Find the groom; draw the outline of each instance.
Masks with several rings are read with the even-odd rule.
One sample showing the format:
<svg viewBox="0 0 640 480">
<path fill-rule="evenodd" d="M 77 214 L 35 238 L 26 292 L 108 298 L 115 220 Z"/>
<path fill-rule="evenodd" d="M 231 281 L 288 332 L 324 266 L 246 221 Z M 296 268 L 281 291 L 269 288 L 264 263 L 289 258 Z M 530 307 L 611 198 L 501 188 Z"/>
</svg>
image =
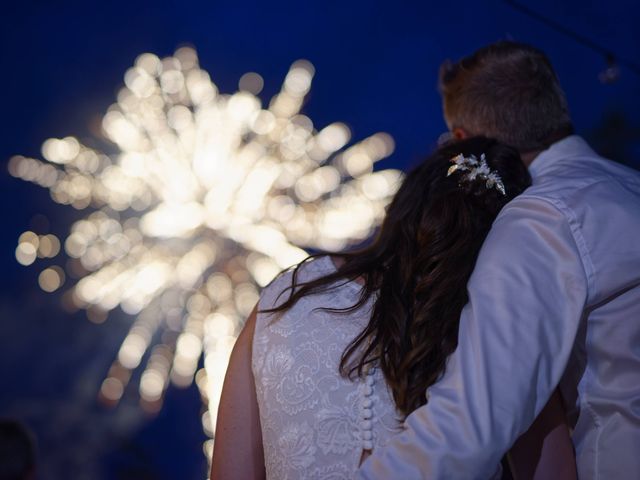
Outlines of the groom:
<svg viewBox="0 0 640 480">
<path fill-rule="evenodd" d="M 456 64 L 444 64 L 440 75 L 445 118 L 451 132 L 458 138 L 479 134 L 489 136 L 518 148 L 533 177 L 533 186 L 506 206 L 497 219 L 485 243 L 468 286 L 469 300 L 460 320 L 458 348 L 448 361 L 445 375 L 428 390 L 428 403 L 407 417 L 404 431 L 385 447 L 373 453 L 360 470 L 359 479 L 490 479 L 503 455 L 534 420 L 557 387 L 562 394 L 573 434 L 579 478 L 584 479 L 640 478 L 640 174 L 598 156 L 581 138 L 572 134 L 572 126 L 563 92 L 547 57 L 535 48 L 512 42 L 500 42 L 481 49 Z"/>
</svg>

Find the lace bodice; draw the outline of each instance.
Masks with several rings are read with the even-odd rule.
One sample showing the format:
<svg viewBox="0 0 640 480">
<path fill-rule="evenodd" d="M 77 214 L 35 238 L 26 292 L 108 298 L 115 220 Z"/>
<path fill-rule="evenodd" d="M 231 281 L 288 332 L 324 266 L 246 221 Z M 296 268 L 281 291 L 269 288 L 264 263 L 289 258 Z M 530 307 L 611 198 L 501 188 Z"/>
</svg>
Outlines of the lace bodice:
<svg viewBox="0 0 640 480">
<path fill-rule="evenodd" d="M 281 480 L 292 479 L 352 479 L 358 467 L 362 452 L 380 447 L 402 428 L 400 419 L 380 369 L 372 368 L 363 379 L 350 380 L 339 375 L 339 366 L 341 355 L 349 343 L 363 328 L 369 319 L 372 300 L 352 314 L 333 314 L 319 309 L 323 307 L 344 308 L 356 303 L 360 290 L 358 283 L 351 282 L 330 291 L 305 297 L 283 314 L 258 314 L 254 336 L 252 364 L 259 408 L 267 479 Z M 262 292 L 259 309 L 274 307 L 287 298 L 288 290 L 278 299 L 278 295 L 291 283 L 291 272 L 282 275 Z M 303 266 L 299 275 L 300 281 L 307 281 L 333 271 L 334 267 L 329 256 L 316 259 Z"/>
</svg>

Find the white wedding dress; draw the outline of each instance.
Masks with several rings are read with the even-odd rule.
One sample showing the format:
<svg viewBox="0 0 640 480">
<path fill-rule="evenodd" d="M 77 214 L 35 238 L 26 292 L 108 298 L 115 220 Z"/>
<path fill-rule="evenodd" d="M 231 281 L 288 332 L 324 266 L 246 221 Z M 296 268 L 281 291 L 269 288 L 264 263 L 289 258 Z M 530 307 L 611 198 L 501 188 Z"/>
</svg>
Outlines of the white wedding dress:
<svg viewBox="0 0 640 480">
<path fill-rule="evenodd" d="M 349 282 L 332 291 L 304 297 L 285 313 L 258 314 L 254 334 L 252 365 L 259 409 L 267 479 L 279 480 L 296 479 L 326 479 L 337 480 L 353 478 L 364 451 L 379 448 L 402 429 L 402 422 L 379 368 L 370 368 L 365 378 L 352 380 L 342 377 L 339 372 L 341 355 L 350 342 L 367 324 L 373 299 L 357 311 L 347 314 L 335 314 L 323 311 L 322 307 L 341 308 L 351 306 L 358 300 L 361 287 L 356 282 Z M 290 284 L 292 275 L 289 271 L 278 278 L 262 292 L 258 309 L 266 309 L 280 304 L 288 298 L 289 290 L 278 296 Z M 327 256 L 310 261 L 301 268 L 298 281 L 305 281 L 322 276 L 335 270 L 332 260 Z"/>
</svg>

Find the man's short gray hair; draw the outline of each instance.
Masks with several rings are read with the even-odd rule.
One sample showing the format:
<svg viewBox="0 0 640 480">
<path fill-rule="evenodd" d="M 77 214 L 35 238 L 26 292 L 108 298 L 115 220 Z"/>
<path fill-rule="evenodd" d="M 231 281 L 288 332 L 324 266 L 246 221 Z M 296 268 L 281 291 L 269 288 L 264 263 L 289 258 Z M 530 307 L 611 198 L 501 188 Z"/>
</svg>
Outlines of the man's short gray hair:
<svg viewBox="0 0 640 480">
<path fill-rule="evenodd" d="M 549 60 L 543 52 L 531 46 L 510 41 L 501 41 L 482 48 L 456 63 L 446 62 L 440 68 L 440 91 L 442 95 L 445 118 L 450 129 L 461 128 L 471 134 L 492 137 L 523 152 L 542 150 L 560 138 L 572 133 L 573 129 L 565 95 Z"/>
</svg>

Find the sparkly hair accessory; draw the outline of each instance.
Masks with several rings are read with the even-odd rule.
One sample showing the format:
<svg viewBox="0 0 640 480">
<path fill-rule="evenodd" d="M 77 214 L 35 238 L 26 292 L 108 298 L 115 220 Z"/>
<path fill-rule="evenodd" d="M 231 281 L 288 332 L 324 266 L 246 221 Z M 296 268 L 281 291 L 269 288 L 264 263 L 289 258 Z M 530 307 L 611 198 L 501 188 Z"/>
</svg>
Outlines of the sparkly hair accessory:
<svg viewBox="0 0 640 480">
<path fill-rule="evenodd" d="M 466 158 L 462 153 L 450 159 L 453 164 L 448 170 L 447 177 L 457 171 L 462 171 L 467 172 L 462 176 L 462 180 L 468 182 L 480 179 L 485 181 L 486 188 L 495 188 L 504 196 L 506 196 L 505 188 L 501 178 L 497 172 L 491 170 L 487 164 L 485 154 L 482 153 L 479 160 L 472 154 Z"/>
</svg>

